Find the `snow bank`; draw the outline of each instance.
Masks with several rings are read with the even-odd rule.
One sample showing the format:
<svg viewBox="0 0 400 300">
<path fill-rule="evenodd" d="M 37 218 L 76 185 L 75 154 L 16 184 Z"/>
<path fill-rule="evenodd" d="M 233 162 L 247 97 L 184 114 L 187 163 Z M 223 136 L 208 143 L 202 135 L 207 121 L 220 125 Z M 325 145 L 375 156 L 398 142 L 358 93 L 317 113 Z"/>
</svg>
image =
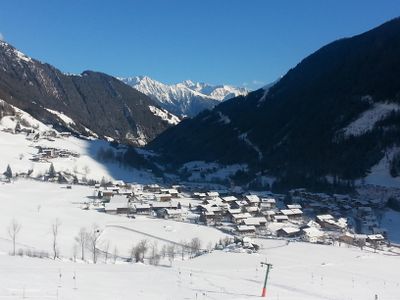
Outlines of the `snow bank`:
<svg viewBox="0 0 400 300">
<path fill-rule="evenodd" d="M 375 103 L 372 108 L 364 112 L 360 115 L 358 119 L 349 124 L 348 126 L 343 129 L 345 137 L 352 136 L 359 136 L 373 129 L 376 123 L 381 120 L 387 116 L 393 111 L 400 111 L 400 105 L 393 103 Z"/>
</svg>

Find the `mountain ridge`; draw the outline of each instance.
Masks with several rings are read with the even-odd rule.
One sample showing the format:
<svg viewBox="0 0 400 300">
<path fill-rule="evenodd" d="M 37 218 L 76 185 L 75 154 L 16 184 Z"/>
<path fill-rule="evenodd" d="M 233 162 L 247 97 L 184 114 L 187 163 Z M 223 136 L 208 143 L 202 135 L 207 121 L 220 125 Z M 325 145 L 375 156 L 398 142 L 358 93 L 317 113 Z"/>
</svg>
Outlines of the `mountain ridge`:
<svg viewBox="0 0 400 300">
<path fill-rule="evenodd" d="M 264 174 L 277 177 L 277 185 L 300 187 L 307 185 L 323 185 L 341 182 L 351 186 L 355 180 L 366 177 L 370 169 L 382 159 L 384 153 L 400 142 L 398 138 L 400 131 L 400 113 L 390 109 L 365 132 L 357 136 L 345 136 L 342 132 L 365 113 L 375 109 L 385 102 L 400 103 L 400 57 L 396 54 L 400 49 L 400 19 L 397 18 L 365 33 L 356 36 L 335 41 L 323 47 L 301 61 L 266 92 L 263 88 L 242 97 L 234 98 L 220 104 L 210 111 L 205 111 L 192 120 L 186 120 L 174 128 L 168 130 L 152 142 L 149 147 L 163 154 L 167 161 L 182 163 L 199 160 L 220 162 L 229 164 L 238 163 L 249 163 L 252 167 L 253 173 L 248 177 Z"/>
<path fill-rule="evenodd" d="M 157 103 L 142 93 L 134 89 L 115 78 L 104 73 L 91 71 L 85 71 L 78 75 L 66 74 L 49 64 L 41 62 L 27 56 L 6 42 L 0 40 L 0 98 L 13 105 L 26 111 L 39 120 L 65 130 L 71 131 L 78 135 L 88 135 L 90 131 L 101 137 L 114 139 L 123 142 L 139 145 L 143 145 L 167 128 L 171 126 L 170 121 L 157 115 L 150 109 L 150 105 L 164 111 Z M 67 123 L 59 116 L 63 114 L 74 121 Z M 164 112 L 168 116 L 169 112 Z"/>
<path fill-rule="evenodd" d="M 153 79 L 147 76 L 132 76 L 134 77 L 119 78 L 120 80 L 147 95 L 155 101 L 157 101 L 160 106 L 176 115 L 193 117 L 205 109 L 212 109 L 213 107 L 221 102 L 239 95 L 246 94 L 249 92 L 247 89 L 234 87 L 229 85 L 212 85 L 205 83 L 193 82 L 190 80 L 186 80 L 180 83 L 168 85 Z"/>
</svg>

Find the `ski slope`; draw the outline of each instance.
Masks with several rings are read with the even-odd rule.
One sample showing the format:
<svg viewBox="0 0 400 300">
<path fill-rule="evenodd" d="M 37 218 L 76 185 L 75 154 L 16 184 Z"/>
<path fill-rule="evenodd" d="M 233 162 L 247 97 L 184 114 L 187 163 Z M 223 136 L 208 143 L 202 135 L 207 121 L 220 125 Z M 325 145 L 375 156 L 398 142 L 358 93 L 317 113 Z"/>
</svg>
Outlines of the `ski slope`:
<svg viewBox="0 0 400 300">
<path fill-rule="evenodd" d="M 131 219 L 121 216 L 106 215 L 93 209 L 83 210 L 82 205 L 93 192 L 88 186 L 75 186 L 71 189 L 65 189 L 62 185 L 25 180 L 19 180 L 10 184 L 0 184 L 0 274 L 0 299 L 83 299 L 87 300 L 136 299 L 259 299 L 265 272 L 259 263 L 266 260 L 273 264 L 268 285 L 269 299 L 294 299 L 298 300 L 333 299 L 373 300 L 376 294 L 380 299 L 397 300 L 400 293 L 400 279 L 397 274 L 400 267 L 400 257 L 342 246 L 329 246 L 295 242 L 288 243 L 284 240 L 255 240 L 261 247 L 259 253 L 252 254 L 217 251 L 192 259 L 182 261 L 178 254 L 171 266 L 164 260 L 159 267 L 121 262 L 104 264 L 104 257 L 99 257 L 99 263 L 95 265 L 79 261 L 75 263 L 71 261 L 74 238 L 81 227 L 89 227 L 94 223 L 104 230 L 102 240 L 109 240 L 118 247 L 121 255 L 140 239 L 149 239 L 150 243 L 157 241 L 160 248 L 164 240 L 177 241 L 199 236 L 205 246 L 208 241 L 215 242 L 225 235 L 214 228 L 172 221 L 146 218 Z M 12 244 L 7 234 L 7 227 L 14 216 L 22 226 L 17 241 L 17 248 L 31 248 L 51 252 L 51 225 L 57 217 L 61 222 L 58 242 L 62 259 L 58 260 L 8 256 Z M 132 233 L 123 228 L 119 229 L 113 225 L 135 229 Z"/>
</svg>

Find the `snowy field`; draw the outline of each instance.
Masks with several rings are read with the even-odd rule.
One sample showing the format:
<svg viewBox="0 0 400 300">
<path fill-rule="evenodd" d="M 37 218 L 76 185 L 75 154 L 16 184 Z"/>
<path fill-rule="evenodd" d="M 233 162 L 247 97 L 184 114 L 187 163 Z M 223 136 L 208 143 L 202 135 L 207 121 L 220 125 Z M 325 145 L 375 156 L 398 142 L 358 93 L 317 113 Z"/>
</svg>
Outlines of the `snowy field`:
<svg viewBox="0 0 400 300">
<path fill-rule="evenodd" d="M 62 185 L 25 180 L 20 180 L 10 184 L 0 184 L 0 199 L 2 207 L 0 214 L 0 242 L 0 251 L 7 253 L 11 250 L 10 244 L 4 249 L 4 241 L 8 239 L 7 230 L 11 220 L 15 218 L 22 226 L 17 242 L 17 248 L 29 248 L 51 252 L 52 240 L 51 226 L 57 218 L 61 222 L 59 237 L 59 246 L 61 255 L 70 259 L 75 242 L 74 239 L 82 227 L 89 229 L 95 224 L 103 231 L 100 241 L 104 244 L 110 242 L 110 249 L 117 247 L 121 255 L 127 256 L 130 248 L 145 238 L 152 243 L 156 241 L 159 247 L 168 242 L 177 243 L 184 241 L 188 242 L 195 237 L 200 238 L 204 249 L 210 241 L 213 245 L 226 235 L 214 228 L 186 223 L 142 217 L 135 219 L 129 219 L 123 216 L 111 215 L 99 212 L 94 209 L 84 210 L 84 202 L 90 201 L 87 197 L 93 195 L 93 189 L 85 186 L 75 186 L 71 189 L 67 189 Z M 101 242 L 99 248 L 103 247 Z"/>
<path fill-rule="evenodd" d="M 264 249 L 258 254 L 228 253 L 217 251 L 191 260 L 175 261 L 172 267 L 162 266 L 157 267 L 140 264 L 84 264 L 44 259 L 23 258 L 0 255 L 0 299 L 94 299 L 98 300 L 107 299 L 251 299 L 259 298 L 265 272 L 259 262 L 267 260 L 273 265 L 268 286 L 268 299 L 315 300 L 319 299 L 344 300 L 374 300 L 377 294 L 378 299 L 397 300 L 400 294 L 398 271 L 400 267 L 400 258 L 396 257 L 364 252 L 356 249 L 298 243 L 287 244 L 283 241 L 267 240 L 263 242 Z"/>
<path fill-rule="evenodd" d="M 352 300 L 380 299 L 398 300 L 400 293 L 400 257 L 342 246 L 327 246 L 302 243 L 287 243 L 283 240 L 257 240 L 263 246 L 258 254 L 234 253 L 216 251 L 193 259 L 181 261 L 179 254 L 171 266 L 165 261 L 158 267 L 147 265 L 118 262 L 105 264 L 102 258 L 97 265 L 79 262 L 74 263 L 70 259 L 75 236 L 81 227 L 89 227 L 95 222 L 104 230 L 102 238 L 119 246 L 121 254 L 137 241 L 144 238 L 155 241 L 160 245 L 169 241 L 176 242 L 198 236 L 205 244 L 209 241 L 215 242 L 225 235 L 213 228 L 171 221 L 144 218 L 134 219 L 109 215 L 92 210 L 81 210 L 82 204 L 92 192 L 90 188 L 82 186 L 73 186 L 72 190 L 64 189 L 61 185 L 22 180 L 13 183 L 0 185 L 0 200 L 2 207 L 0 214 L 0 299 L 114 299 L 259 299 L 265 272 L 259 263 L 266 260 L 273 264 L 268 285 L 268 299 L 311 300 L 315 299 Z M 12 246 L 7 233 L 8 224 L 14 216 L 22 226 L 17 242 L 17 247 L 38 249 L 51 252 L 51 224 L 57 218 L 61 221 L 59 243 L 62 260 L 57 260 L 8 256 Z"/>
</svg>

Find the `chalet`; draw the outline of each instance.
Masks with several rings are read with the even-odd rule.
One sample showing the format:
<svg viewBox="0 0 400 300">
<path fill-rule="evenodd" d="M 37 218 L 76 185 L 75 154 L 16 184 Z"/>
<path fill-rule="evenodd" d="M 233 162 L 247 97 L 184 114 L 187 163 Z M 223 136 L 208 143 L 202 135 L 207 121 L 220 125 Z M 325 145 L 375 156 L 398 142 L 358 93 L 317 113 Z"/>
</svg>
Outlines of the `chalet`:
<svg viewBox="0 0 400 300">
<path fill-rule="evenodd" d="M 151 213 L 152 208 L 151 208 L 150 204 L 134 204 L 133 207 L 133 211 L 137 214 L 146 215 L 150 215 Z"/>
<path fill-rule="evenodd" d="M 157 211 L 157 217 L 166 219 L 170 219 L 181 220 L 182 218 L 182 211 L 179 209 L 170 209 L 164 208 Z"/>
<path fill-rule="evenodd" d="M 253 206 L 258 206 L 260 202 L 260 198 L 256 195 L 246 195 L 245 198 L 246 202 L 247 200 L 248 205 Z"/>
<path fill-rule="evenodd" d="M 198 199 L 203 199 L 207 197 L 207 194 L 206 193 L 194 192 L 192 196 L 193 198 Z"/>
<path fill-rule="evenodd" d="M 233 215 L 236 215 L 242 213 L 242 210 L 240 208 L 234 209 L 230 208 L 226 210 L 224 214 L 223 221 L 228 222 L 232 222 L 233 224 L 234 220 Z"/>
<path fill-rule="evenodd" d="M 105 203 L 105 212 L 109 214 L 128 214 L 132 211 L 131 210 L 130 204 L 128 198 L 120 196 L 121 197 L 115 196 L 111 198 L 109 203 Z"/>
<path fill-rule="evenodd" d="M 225 196 L 227 197 L 222 197 L 222 201 L 225 203 L 229 203 L 239 200 L 234 196 Z"/>
<path fill-rule="evenodd" d="M 143 190 L 148 192 L 155 193 L 160 193 L 160 189 L 161 189 L 159 185 L 157 184 L 152 184 L 150 185 L 145 185 L 143 188 Z"/>
<path fill-rule="evenodd" d="M 286 216 L 290 219 L 297 219 L 302 217 L 303 213 L 300 209 L 283 209 L 279 211 L 284 215 Z"/>
<path fill-rule="evenodd" d="M 155 211 L 159 209 L 178 209 L 178 204 L 173 202 L 152 202 L 150 203 L 152 210 L 154 210 Z"/>
<path fill-rule="evenodd" d="M 268 211 L 263 211 L 262 214 L 266 217 L 268 221 L 272 221 L 274 217 L 276 214 L 277 213 L 273 210 L 266 210 Z"/>
<path fill-rule="evenodd" d="M 250 217 L 252 218 L 243 219 L 242 222 L 245 225 L 251 226 L 255 226 L 256 228 L 261 227 L 265 227 L 267 222 L 266 218 L 264 217 Z"/>
<path fill-rule="evenodd" d="M 272 217 L 274 221 L 279 223 L 286 222 L 289 220 L 288 216 L 284 215 L 276 215 L 278 214 L 272 216 Z"/>
<path fill-rule="evenodd" d="M 241 208 L 248 205 L 247 201 L 243 200 L 238 200 L 230 203 L 231 208 Z"/>
<path fill-rule="evenodd" d="M 301 233 L 300 229 L 299 228 L 289 227 L 284 227 L 278 230 L 277 231 L 277 236 L 282 237 L 295 237 L 300 235 Z"/>
<path fill-rule="evenodd" d="M 276 206 L 276 200 L 273 198 L 262 198 L 261 201 L 260 207 L 263 209 L 274 209 Z"/>
<path fill-rule="evenodd" d="M 113 197 L 115 193 L 112 191 L 102 190 L 100 191 L 99 192 L 99 197 L 103 198 L 104 201 L 108 201 Z"/>
<path fill-rule="evenodd" d="M 324 214 L 326 215 L 317 215 L 316 218 L 316 222 L 322 227 L 328 229 L 339 230 L 337 229 L 341 230 L 345 229 L 347 226 L 347 222 L 346 220 L 342 218 L 336 221 L 334 217 L 333 216 L 329 214 Z"/>
<path fill-rule="evenodd" d="M 321 230 L 315 227 L 309 227 L 301 229 L 302 238 L 303 240 L 311 243 L 315 243 L 321 241 L 322 241 L 324 234 Z"/>
<path fill-rule="evenodd" d="M 358 245 L 362 244 L 361 245 L 365 244 L 365 243 L 367 239 L 367 235 L 363 234 L 356 234 L 348 232 L 346 232 L 339 237 L 339 241 L 341 241 L 348 244 Z"/>
<path fill-rule="evenodd" d="M 252 215 L 253 216 L 257 215 L 259 211 L 259 208 L 256 206 L 247 206 L 246 208 L 245 206 L 245 211 Z"/>
<path fill-rule="evenodd" d="M 243 225 L 239 225 L 238 227 L 237 225 L 237 232 L 241 235 L 255 235 L 256 229 L 256 227 L 254 226 Z"/>
<path fill-rule="evenodd" d="M 164 195 L 164 194 L 169 195 L 172 197 L 177 198 L 179 194 L 179 192 L 175 189 L 160 189 L 160 193 Z"/>
<path fill-rule="evenodd" d="M 154 196 L 156 201 L 163 202 L 167 202 L 171 201 L 172 197 L 172 195 L 168 194 L 155 194 Z"/>
<path fill-rule="evenodd" d="M 214 191 L 210 191 L 208 192 L 207 193 L 207 197 L 210 198 L 219 197 L 219 193 Z"/>
<path fill-rule="evenodd" d="M 384 241 L 385 239 L 383 235 L 379 234 L 370 234 L 372 235 L 367 235 L 367 242 L 374 243 L 379 243 Z"/>
<path fill-rule="evenodd" d="M 233 214 L 232 217 L 233 223 L 240 224 L 242 220 L 253 217 L 248 213 L 241 213 L 239 214 Z"/>
</svg>

